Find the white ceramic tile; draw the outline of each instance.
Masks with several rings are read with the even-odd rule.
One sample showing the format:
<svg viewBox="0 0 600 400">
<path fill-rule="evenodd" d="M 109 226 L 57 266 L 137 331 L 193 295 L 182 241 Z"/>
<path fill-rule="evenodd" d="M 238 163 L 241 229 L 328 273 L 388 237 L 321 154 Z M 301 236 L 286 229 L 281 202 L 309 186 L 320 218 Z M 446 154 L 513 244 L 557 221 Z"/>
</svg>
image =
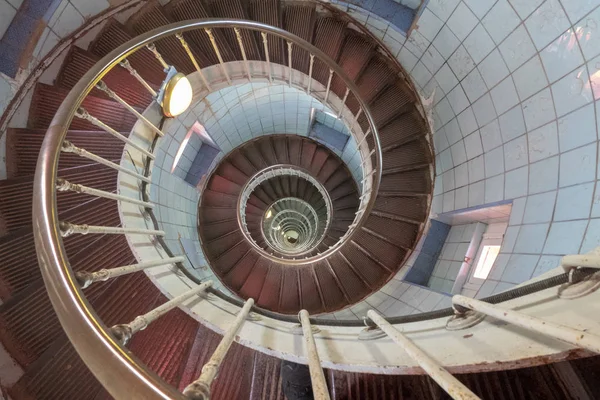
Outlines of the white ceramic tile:
<svg viewBox="0 0 600 400">
<path fill-rule="evenodd" d="M 530 175 L 536 179 L 530 179 L 529 184 L 529 192 L 530 194 L 542 192 L 558 188 L 559 163 L 559 157 L 555 156 L 536 163 L 530 164 Z"/>
<path fill-rule="evenodd" d="M 494 88 L 491 91 L 492 100 L 493 100 L 496 111 L 500 116 L 520 102 L 511 75 L 501 82 Z"/>
<path fill-rule="evenodd" d="M 524 26 L 522 24 L 510 34 L 498 47 L 509 70 L 513 72 L 532 56 L 535 54 L 536 50 Z"/>
<path fill-rule="evenodd" d="M 444 25 L 438 34 L 435 38 L 432 43 L 433 45 L 445 59 L 448 59 L 460 45 L 460 41 L 456 37 L 447 25 Z"/>
<path fill-rule="evenodd" d="M 524 214 L 527 197 L 521 197 L 513 200 L 511 210 L 509 222 L 510 225 L 519 225 L 522 223 Z"/>
<path fill-rule="evenodd" d="M 591 142 L 595 141 L 597 137 L 596 130 L 596 118 L 594 110 L 594 104 L 590 104 L 563 117 L 558 120 L 558 132 L 560 151 L 564 152 Z"/>
<path fill-rule="evenodd" d="M 432 42 L 440 30 L 443 24 L 443 22 L 427 8 L 425 8 L 418 21 L 418 26 L 417 30 L 429 41 Z"/>
<path fill-rule="evenodd" d="M 515 27 L 521 22 L 521 20 L 510 5 L 507 0 L 498 0 L 482 21 L 486 29 L 496 44 L 500 44 Z"/>
<path fill-rule="evenodd" d="M 486 179 L 485 182 L 485 203 L 491 203 L 503 200 L 504 198 L 504 175 L 499 175 L 494 177 Z"/>
<path fill-rule="evenodd" d="M 457 118 L 459 126 L 463 136 L 465 137 L 476 130 L 478 127 L 472 108 L 468 106 L 468 108 L 464 110 L 461 114 L 459 114 Z"/>
<path fill-rule="evenodd" d="M 576 32 L 582 32 L 578 36 L 578 40 L 585 59 L 589 60 L 600 54 L 600 7 L 599 7 L 575 24 L 573 28 Z"/>
<path fill-rule="evenodd" d="M 461 85 L 470 101 L 473 103 L 485 93 L 487 92 L 487 88 L 483 79 L 478 69 L 473 69 L 464 79 L 461 83 Z"/>
<path fill-rule="evenodd" d="M 439 85 L 442 90 L 447 94 L 458 84 L 458 81 L 451 70 L 449 66 L 445 62 L 439 70 L 435 75 L 435 78 Z"/>
<path fill-rule="evenodd" d="M 411 76 L 417 85 L 421 87 L 425 87 L 425 86 L 433 76 L 420 60 L 415 66 L 411 73 Z"/>
<path fill-rule="evenodd" d="M 454 116 L 453 110 L 451 108 L 449 103 L 446 98 L 444 98 L 435 106 L 435 110 L 437 113 L 439 117 L 442 124 L 443 125 L 444 125 L 451 120 Z"/>
<path fill-rule="evenodd" d="M 600 217 L 600 184 L 599 186 L 597 183 L 595 192 L 592 203 L 592 208 L 591 217 L 596 218 Z"/>
<path fill-rule="evenodd" d="M 554 155 L 558 154 L 559 151 L 558 146 L 558 138 L 557 125 L 554 121 L 532 131 L 528 132 L 527 136 L 528 138 L 529 160 L 531 162 L 535 162 Z"/>
<path fill-rule="evenodd" d="M 527 195 L 528 187 L 528 181 L 529 171 L 527 166 L 525 166 L 505 173 L 505 199 L 514 199 L 523 196 Z"/>
<path fill-rule="evenodd" d="M 600 100 L 600 56 L 594 59 L 587 64 L 588 71 L 589 71 L 592 94 L 594 100 Z M 587 84 L 585 82 L 585 70 L 582 70 L 576 74 L 578 74 L 577 78 L 582 81 L 583 87 L 581 91 L 581 95 L 586 95 L 584 96 L 589 97 Z M 575 86 L 572 90 L 576 92 L 577 90 Z"/>
<path fill-rule="evenodd" d="M 556 198 L 556 191 L 552 191 L 549 192 L 527 196 L 527 200 L 523 220 L 523 224 L 533 224 L 551 222 Z"/>
<path fill-rule="evenodd" d="M 448 212 L 453 211 L 455 210 L 454 201 L 455 199 L 454 190 L 450 190 L 452 191 L 445 192 L 443 196 L 443 212 Z"/>
<path fill-rule="evenodd" d="M 466 77 L 469 72 L 475 67 L 475 63 L 468 52 L 464 46 L 460 45 L 457 49 L 448 60 L 448 63 L 458 79 L 461 80 Z"/>
<path fill-rule="evenodd" d="M 456 85 L 450 92 L 448 95 L 448 100 L 455 114 L 460 114 L 465 108 L 469 106 L 469 101 L 467 98 L 461 85 Z"/>
<path fill-rule="evenodd" d="M 436 154 L 438 154 L 442 151 L 449 147 L 449 145 L 444 129 L 442 128 L 435 132 L 433 136 L 434 142 L 434 147 Z"/>
<path fill-rule="evenodd" d="M 591 219 L 589 223 L 583 242 L 579 251 L 580 255 L 586 253 L 596 248 L 600 242 L 600 219 Z"/>
<path fill-rule="evenodd" d="M 464 41 L 463 44 L 476 64 L 480 63 L 492 50 L 495 46 L 494 42 L 486 31 L 482 24 L 478 24 L 475 28 Z"/>
<path fill-rule="evenodd" d="M 480 126 L 484 126 L 496 118 L 496 114 L 495 109 L 489 94 L 486 94 L 483 96 L 473 104 L 473 110 L 479 127 Z"/>
<path fill-rule="evenodd" d="M 559 266 L 561 258 L 560 256 L 549 256 L 543 255 L 538 262 L 537 266 L 533 274 L 532 278 L 536 277 L 555 268 Z"/>
<path fill-rule="evenodd" d="M 563 10 L 562 6 L 558 0 L 546 0 L 539 8 L 535 10 L 529 18 L 524 22 L 527 28 L 537 49 L 541 50 L 565 31 L 569 28 L 570 24 L 568 19 Z"/>
<path fill-rule="evenodd" d="M 59 37 L 63 38 L 67 36 L 81 26 L 84 22 L 83 18 L 71 3 L 68 3 L 62 12 L 60 16 L 56 22 L 52 27 L 53 32 L 57 34 Z"/>
<path fill-rule="evenodd" d="M 494 4 L 496 0 L 464 0 L 465 3 L 471 10 L 479 19 L 483 18 L 485 15 L 491 8 Z"/>
<path fill-rule="evenodd" d="M 462 140 L 451 146 L 451 148 L 452 158 L 455 165 L 458 165 L 463 163 L 466 162 L 466 154 L 465 150 L 464 141 L 463 142 Z"/>
<path fill-rule="evenodd" d="M 546 88 L 522 103 L 523 113 L 527 129 L 532 130 L 552 120 L 556 117 L 554 109 L 554 105 L 550 89 Z"/>
<path fill-rule="evenodd" d="M 597 147 L 595 143 L 561 154 L 560 159 L 560 170 L 559 183 L 560 187 L 563 187 L 591 181 L 595 180 L 596 170 L 596 157 Z"/>
<path fill-rule="evenodd" d="M 463 186 L 455 191 L 455 208 L 456 210 L 460 210 L 468 207 L 468 201 L 469 187 L 467 186 Z"/>
<path fill-rule="evenodd" d="M 502 244 L 501 251 L 503 253 L 511 253 L 513 250 L 519 233 L 520 227 L 518 226 L 509 226 L 506 231 L 504 237 Z M 489 278 L 494 279 L 499 279 L 506 266 L 508 260 L 509 254 L 500 254 L 497 259 Z"/>
<path fill-rule="evenodd" d="M 478 182 L 485 178 L 484 159 L 483 155 L 475 158 L 469 161 L 468 162 L 469 177 L 470 183 Z"/>
<path fill-rule="evenodd" d="M 505 64 L 499 51 L 496 49 L 489 54 L 481 63 L 478 68 L 488 88 L 491 88 L 497 84 L 506 77 L 509 73 L 508 69 Z"/>
<path fill-rule="evenodd" d="M 538 56 L 535 56 L 514 72 L 513 77 L 516 88 L 521 100 L 525 100 L 526 99 L 546 86 L 548 83 L 542 64 Z"/>
<path fill-rule="evenodd" d="M 469 185 L 469 181 L 468 166 L 466 162 L 462 164 L 461 164 L 455 168 L 454 173 L 455 171 L 455 186 L 456 188 L 460 188 Z"/>
<path fill-rule="evenodd" d="M 405 47 L 414 55 L 419 58 L 421 57 L 431 43 L 417 31 L 413 31 L 410 36 L 405 43 Z"/>
<path fill-rule="evenodd" d="M 513 7 L 517 12 L 522 19 L 527 18 L 538 6 L 543 3 L 544 0 L 509 0 Z"/>
<path fill-rule="evenodd" d="M 571 22 L 574 22 L 579 20 L 585 15 L 598 6 L 599 4 L 597 0 L 560 0 Z"/>
<path fill-rule="evenodd" d="M 526 165 L 528 162 L 528 151 L 527 140 L 525 136 L 522 136 L 509 142 L 504 144 L 505 170 L 508 171 Z"/>
<path fill-rule="evenodd" d="M 450 149 L 446 149 L 440 153 L 440 160 L 443 173 L 444 172 L 449 170 L 453 168 L 453 164 L 452 160 L 451 151 Z"/>
<path fill-rule="evenodd" d="M 467 158 L 470 160 L 482 154 L 483 150 L 479 131 L 475 131 L 464 139 Z"/>
<path fill-rule="evenodd" d="M 430 46 L 424 53 L 421 59 L 421 63 L 434 75 L 444 63 L 444 58 L 434 47 Z"/>
<path fill-rule="evenodd" d="M 516 283 L 521 283 L 529 280 L 537 264 L 539 257 L 535 255 L 513 254 L 510 258 L 501 278 L 501 282 Z"/>
<path fill-rule="evenodd" d="M 477 18 L 465 4 L 462 1 L 457 7 L 447 22 L 447 24 L 454 33 L 459 40 L 464 40 L 478 22 Z"/>
<path fill-rule="evenodd" d="M 569 29 L 546 47 L 540 53 L 541 58 L 548 78 L 552 83 L 579 66 L 584 62 L 579 46 L 576 45 L 577 35 L 572 29 Z"/>
<path fill-rule="evenodd" d="M 485 200 L 484 196 L 485 194 L 485 182 L 484 180 L 469 185 L 469 207 L 472 207 L 484 204 Z"/>
<path fill-rule="evenodd" d="M 557 116 L 562 116 L 594 100 L 589 83 L 587 70 L 584 66 L 570 73 L 559 81 L 552 85 L 552 92 L 555 104 Z M 600 90 L 598 94 L 600 95 Z"/>
<path fill-rule="evenodd" d="M 453 169 L 446 172 L 442 174 L 442 180 L 443 192 L 447 192 L 455 189 L 455 170 Z"/>
<path fill-rule="evenodd" d="M 504 151 L 502 145 L 484 154 L 485 166 L 485 174 L 486 178 L 488 178 L 500 174 L 504 173 Z"/>
<path fill-rule="evenodd" d="M 500 130 L 500 126 L 498 120 L 495 120 L 480 129 L 480 133 L 482 141 L 483 148 L 486 152 L 499 146 L 500 146 L 503 142 Z"/>
<path fill-rule="evenodd" d="M 415 55 L 410 52 L 407 47 L 403 47 L 401 51 L 399 52 L 398 57 L 397 57 L 401 64 L 407 71 L 411 71 L 415 66 L 418 61 L 418 59 Z"/>
<path fill-rule="evenodd" d="M 16 14 L 16 9 L 10 4 L 5 0 L 0 0 L 0 38 L 2 38 Z"/>
<path fill-rule="evenodd" d="M 448 19 L 458 4 L 460 0 L 431 0 L 427 3 L 427 7 L 441 19 L 445 21 Z"/>
<path fill-rule="evenodd" d="M 590 182 L 590 183 L 563 188 L 559 190 L 556 204 L 556 208 L 554 217 L 554 221 L 562 221 L 578 219 L 584 219 L 589 218 L 593 195 L 595 186 L 595 182 Z"/>
<path fill-rule="evenodd" d="M 561 255 L 578 253 L 588 221 L 582 221 L 555 222 L 551 225 L 547 240 L 543 250 L 544 254 L 554 254 Z"/>
<path fill-rule="evenodd" d="M 449 144 L 451 145 L 457 142 L 463 138 L 460 127 L 459 126 L 458 119 L 454 118 L 444 127 Z"/>
</svg>

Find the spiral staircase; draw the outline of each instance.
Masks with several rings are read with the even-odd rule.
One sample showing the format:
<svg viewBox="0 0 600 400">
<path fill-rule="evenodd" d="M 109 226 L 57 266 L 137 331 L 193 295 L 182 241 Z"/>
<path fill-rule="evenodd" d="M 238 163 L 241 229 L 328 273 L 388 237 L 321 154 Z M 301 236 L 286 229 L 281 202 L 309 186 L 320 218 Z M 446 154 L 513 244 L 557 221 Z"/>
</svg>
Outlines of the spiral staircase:
<svg viewBox="0 0 600 400">
<path fill-rule="evenodd" d="M 49 173 L 60 177 L 55 195 L 56 219 L 71 224 L 53 227 L 72 270 L 70 282 L 83 295 L 79 309 L 89 309 L 99 327 L 116 327 L 130 321 L 127 340 L 106 328 L 103 338 L 134 364 L 106 372 L 109 358 L 98 357 L 92 364 L 83 354 L 98 345 L 90 342 L 82 346 L 74 343 L 96 328 L 66 328 L 67 315 L 56 316 L 58 275 L 49 274 L 48 259 L 41 258 L 43 277 L 38 262 L 48 230 L 30 215 L 35 201 L 48 194 L 33 183 L 43 175 L 37 163 L 50 160 L 46 138 L 65 128 L 64 141 L 117 165 L 136 151 L 135 127 L 145 124 L 111 92 L 141 115 L 153 105 L 152 91 L 158 91 L 165 76 L 163 62 L 187 74 L 226 63 L 254 61 L 279 65 L 302 73 L 322 85 L 321 100 L 336 96 L 341 113 L 346 109 L 363 138 L 357 147 L 363 150 L 364 178 L 358 183 L 342 160 L 329 147 L 304 136 L 280 134 L 263 136 L 235 148 L 215 165 L 204 185 L 198 211 L 198 235 L 211 269 L 226 288 L 247 302 L 231 298 L 208 285 L 200 289 L 247 311 L 262 317 L 297 323 L 296 313 L 305 309 L 311 316 L 341 310 L 376 292 L 399 271 L 418 242 L 427 222 L 432 192 L 433 160 L 427 125 L 420 100 L 398 64 L 390 61 L 380 43 L 344 14 L 320 4 L 271 0 L 178 0 L 163 6 L 150 1 L 124 24 L 110 19 L 87 50 L 72 46 L 54 85 L 36 84 L 26 128 L 7 131 L 8 161 L 14 177 L 0 182 L 0 300 L 0 340 L 24 373 L 17 381 L 3 387 L 11 399 L 179 398 L 181 392 L 194 399 L 190 388 L 219 351 L 222 335 L 177 306 L 150 324 L 132 332 L 136 319 L 174 300 L 140 269 L 116 279 L 92 281 L 91 275 L 119 266 L 143 265 L 125 235 L 104 232 L 77 234 L 77 226 L 127 228 L 111 194 L 119 193 L 120 171 L 98 160 L 63 151 Z M 563 398 L 600 397 L 600 388 L 596 387 L 598 360 L 573 352 L 571 361 L 528 368 L 456 374 L 459 382 L 484 399 Z M 262 399 L 305 398 L 311 384 L 290 379 L 276 352 L 262 351 L 233 342 L 218 368 L 219 374 L 210 387 L 210 397 L 217 399 Z M 80 105 L 92 118 L 80 113 L 70 120 L 68 129 L 55 123 L 91 76 L 85 74 L 126 42 L 172 23 L 208 18 L 226 21 L 241 19 L 279 28 L 314 46 L 314 51 L 297 41 L 291 54 L 285 39 L 268 30 L 268 36 L 251 29 L 212 28 L 212 36 L 197 28 L 153 41 L 155 54 L 143 46 L 127 56 L 128 68 L 114 64 L 101 79 L 112 92 L 92 86 Z M 435 399 L 449 397 L 429 375 L 378 375 L 330 368 L 323 373 L 330 398 Z M 269 219 L 279 215 L 296 215 L 288 231 L 301 231 L 299 242 L 274 237 Z M 160 225 L 151 227 L 175 272 L 198 284 L 176 255 L 177 251 L 160 242 Z M 106 384 L 129 368 L 142 378 L 128 387 Z M 575 390 L 559 378 L 572 374 L 586 386 Z M 66 181 L 109 194 L 101 196 L 64 185 Z M 413 317 L 414 321 L 453 315 L 452 309 L 431 316 Z M 343 76 L 333 71 L 319 56 L 334 60 Z M 149 199 L 142 195 L 136 202 L 148 208 Z M 304 321 L 318 326 L 320 320 L 308 318 Z M 344 321 L 328 321 L 343 328 Z M 132 78 L 131 70 L 143 79 Z M 116 134 L 107 134 L 106 125 Z"/>
</svg>

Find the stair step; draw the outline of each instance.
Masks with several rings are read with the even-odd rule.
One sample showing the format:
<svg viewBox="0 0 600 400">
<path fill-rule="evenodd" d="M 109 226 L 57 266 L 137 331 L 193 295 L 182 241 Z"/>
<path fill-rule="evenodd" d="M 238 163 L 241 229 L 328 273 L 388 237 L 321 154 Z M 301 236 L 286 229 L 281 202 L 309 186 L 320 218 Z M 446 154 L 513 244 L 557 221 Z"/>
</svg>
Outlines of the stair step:
<svg viewBox="0 0 600 400">
<path fill-rule="evenodd" d="M 345 40 L 339 57 L 338 64 L 345 72 L 348 77 L 353 81 L 357 79 L 365 69 L 372 57 L 376 47 L 375 43 L 361 34 L 351 29 L 346 29 Z M 332 81 L 331 90 L 338 95 L 342 99 L 347 86 L 340 77 L 336 75 Z M 357 109 L 352 111 L 356 113 Z"/>
<path fill-rule="evenodd" d="M 33 129 L 47 129 L 59 108 L 69 91 L 60 87 L 37 83 L 33 94 L 28 123 L 28 128 Z M 137 120 L 136 117 L 117 102 L 88 95 L 83 101 L 82 106 L 92 115 L 119 132 L 129 132 Z M 101 130 L 87 121 L 78 118 L 74 118 L 71 123 L 69 129 L 74 130 L 79 130 L 97 131 Z"/>
<path fill-rule="evenodd" d="M 399 147 L 386 151 L 383 157 L 383 172 L 397 168 L 407 167 L 413 165 L 424 164 L 428 165 L 430 162 L 429 155 L 429 147 L 424 137 L 420 140 L 416 140 L 405 144 Z"/>
<path fill-rule="evenodd" d="M 137 108 L 145 109 L 153 100 L 151 95 L 144 86 L 135 79 L 131 75 L 128 71 L 121 67 L 116 66 L 107 73 L 102 79 L 104 83 L 120 97 L 129 104 Z M 97 55 L 73 45 L 62 66 L 57 79 L 57 85 L 61 87 L 69 90 L 82 78 L 84 74 L 94 66 L 101 59 Z M 96 97 L 111 100 L 106 93 L 94 88 L 90 94 Z M 156 85 L 152 85 L 156 92 L 160 88 Z"/>
</svg>

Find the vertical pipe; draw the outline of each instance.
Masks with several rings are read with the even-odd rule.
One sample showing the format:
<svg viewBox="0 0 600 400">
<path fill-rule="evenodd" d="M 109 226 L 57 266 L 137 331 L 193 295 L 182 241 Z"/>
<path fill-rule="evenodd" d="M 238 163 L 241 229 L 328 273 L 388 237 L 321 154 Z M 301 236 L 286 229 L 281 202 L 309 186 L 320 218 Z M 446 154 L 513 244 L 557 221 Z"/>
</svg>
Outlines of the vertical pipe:
<svg viewBox="0 0 600 400">
<path fill-rule="evenodd" d="M 487 226 L 485 223 L 478 222 L 476 226 L 463 261 L 451 290 L 451 294 L 460 294 L 465 283 L 469 275 L 472 264 L 477 254 L 477 252 L 481 243 L 483 235 Z"/>
<path fill-rule="evenodd" d="M 591 351 L 596 353 L 600 353 L 600 337 L 592 334 L 531 316 L 460 295 L 454 295 L 452 299 L 453 304 L 461 306 L 488 315 L 492 317 L 509 323 L 562 341 Z"/>
<path fill-rule="evenodd" d="M 314 398 L 318 400 L 329 400 L 330 398 L 327 387 L 322 367 L 321 366 L 319 357 L 313 335 L 309 319 L 309 313 L 305 310 L 301 310 L 299 314 L 305 341 L 306 350 L 308 355 L 309 366 Z"/>
<path fill-rule="evenodd" d="M 231 81 L 228 73 L 225 67 L 224 62 L 219 49 L 218 46 L 211 29 L 205 29 L 205 31 L 209 37 L 211 43 L 219 61 L 221 69 L 224 74 L 227 81 L 229 85 L 231 85 Z"/>
<path fill-rule="evenodd" d="M 310 94 L 311 90 L 312 82 L 312 78 L 314 59 L 314 54 L 310 54 L 309 74 L 308 79 L 307 94 Z"/>
<path fill-rule="evenodd" d="M 269 81 L 270 82 L 272 83 L 272 76 L 270 62 L 269 50 L 268 48 L 267 33 L 265 32 L 261 32 L 262 39 L 267 65 Z"/>
<path fill-rule="evenodd" d="M 434 380 L 454 399 L 469 399 L 474 400 L 479 398 L 445 369 L 436 361 L 424 352 L 403 334 L 391 325 L 375 311 L 369 309 L 367 316 L 397 344 L 415 361 L 428 373 L 430 377 Z"/>
<path fill-rule="evenodd" d="M 238 43 L 244 62 L 245 68 L 248 76 L 249 82 L 251 79 L 251 75 L 247 58 L 241 35 L 239 28 L 234 28 L 234 29 Z"/>
<path fill-rule="evenodd" d="M 219 371 L 220 366 L 224 359 L 235 338 L 245 321 L 255 301 L 251 297 L 245 303 L 233 322 L 224 335 L 221 341 L 209 360 L 203 367 L 199 378 L 186 387 L 183 393 L 190 399 L 208 399 L 210 396 L 210 388 Z"/>
<path fill-rule="evenodd" d="M 292 43 L 293 42 L 289 41 L 287 43 L 288 52 L 289 68 L 289 87 L 293 86 L 292 85 L 293 70 L 292 67 Z"/>
<path fill-rule="evenodd" d="M 349 88 L 347 88 L 344 95 L 342 102 L 342 104 L 338 113 L 337 118 L 340 118 L 341 115 L 346 102 L 350 91 Z"/>
<path fill-rule="evenodd" d="M 331 68 L 330 70 L 327 85 L 325 99 L 324 97 L 324 102 L 327 102 L 330 91 L 331 84 L 333 76 L 334 71 Z"/>
</svg>

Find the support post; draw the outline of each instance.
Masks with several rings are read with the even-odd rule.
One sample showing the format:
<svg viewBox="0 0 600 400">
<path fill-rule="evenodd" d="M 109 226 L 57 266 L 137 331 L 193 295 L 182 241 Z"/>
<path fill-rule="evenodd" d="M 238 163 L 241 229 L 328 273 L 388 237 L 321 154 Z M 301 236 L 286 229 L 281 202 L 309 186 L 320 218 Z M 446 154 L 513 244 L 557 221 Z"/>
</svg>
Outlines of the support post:
<svg viewBox="0 0 600 400">
<path fill-rule="evenodd" d="M 231 85 L 231 81 L 228 73 L 225 67 L 224 62 L 216 41 L 213 34 L 211 29 L 205 29 L 205 31 L 209 37 L 211 43 L 219 61 L 221 69 L 229 85 Z"/>
<path fill-rule="evenodd" d="M 143 315 L 138 316 L 131 322 L 127 324 L 121 324 L 113 326 L 110 330 L 119 342 L 120 344 L 125 345 L 134 334 L 146 328 L 151 323 L 182 303 L 196 295 L 203 293 L 208 287 L 212 286 L 213 281 L 207 281 L 203 283 L 179 296 L 178 296 L 159 306 L 153 310 Z"/>
<path fill-rule="evenodd" d="M 548 321 L 521 313 L 460 295 L 454 295 L 452 299 L 453 304 L 488 315 L 492 317 L 509 323 L 540 334 L 554 338 L 578 347 L 586 349 L 596 353 L 600 353 L 600 336 Z"/>
<path fill-rule="evenodd" d="M 234 29 L 238 43 L 242 56 L 249 81 L 251 80 L 251 75 L 249 65 L 245 51 L 241 35 L 239 28 L 234 28 Z"/>
<path fill-rule="evenodd" d="M 292 85 L 293 70 L 292 67 L 292 43 L 293 42 L 289 41 L 287 43 L 288 54 L 289 70 L 289 87 L 293 86 Z"/>
<path fill-rule="evenodd" d="M 180 42 L 194 66 L 198 73 L 199 73 L 200 77 L 208 91 L 211 91 L 211 87 L 208 82 L 201 69 L 187 42 L 181 33 L 177 33 L 176 36 Z"/>
<path fill-rule="evenodd" d="M 153 43 L 146 45 L 147 49 L 151 51 L 155 57 L 159 62 L 165 71 L 169 69 L 169 65 L 167 64 L 162 56 L 158 51 Z"/>
<path fill-rule="evenodd" d="M 341 115 L 346 102 L 351 89 L 347 88 L 344 95 L 340 109 L 338 112 L 337 118 L 340 118 Z"/>
<path fill-rule="evenodd" d="M 110 192 L 108 192 L 93 188 L 78 184 L 75 184 L 61 178 L 57 179 L 56 187 L 58 191 L 72 191 L 72 192 L 88 194 L 95 196 L 114 200 L 127 202 L 141 206 L 145 208 L 154 208 L 154 204 L 152 203 L 136 199 Z"/>
<path fill-rule="evenodd" d="M 117 227 L 97 226 L 84 224 L 82 225 L 73 224 L 65 221 L 60 221 L 60 232 L 62 237 L 67 237 L 73 234 L 80 234 L 85 235 L 90 233 L 95 234 L 143 234 L 160 236 L 164 236 L 166 232 L 159 230 L 154 230 L 138 228 L 127 228 Z"/>
<path fill-rule="evenodd" d="M 131 65 L 129 61 L 125 58 L 124 60 L 120 62 L 120 66 L 126 69 L 143 87 L 151 94 L 154 99 L 156 99 L 157 95 L 156 91 L 147 83 Z"/>
<path fill-rule="evenodd" d="M 308 79 L 307 94 L 309 94 L 310 95 L 312 83 L 312 77 L 314 61 L 314 54 L 310 54 L 309 74 Z"/>
<path fill-rule="evenodd" d="M 199 378 L 186 387 L 183 393 L 191 400 L 202 400 L 210 398 L 210 388 L 219 371 L 220 366 L 222 363 L 237 334 L 247 318 L 254 303 L 254 299 L 250 298 L 245 303 L 233 322 L 224 335 L 221 341 L 209 360 L 203 367 Z"/>
<path fill-rule="evenodd" d="M 309 364 L 309 368 L 313 391 L 313 395 L 316 400 L 330 400 L 330 398 L 323 371 L 318 354 L 312 331 L 308 312 L 305 310 L 301 310 L 299 314 L 300 320 L 302 327 Z"/>
<path fill-rule="evenodd" d="M 267 33 L 265 32 L 261 32 L 261 33 L 263 44 L 266 60 L 268 72 L 269 82 L 272 83 L 272 75 L 270 63 L 270 59 L 268 46 Z"/>
<path fill-rule="evenodd" d="M 369 310 L 366 315 L 414 360 L 428 373 L 430 377 L 434 380 L 454 399 L 469 399 L 474 400 L 479 398 L 471 391 L 446 370 L 435 360 L 428 355 L 423 351 L 402 333 L 395 328 L 374 310 Z"/>
<path fill-rule="evenodd" d="M 334 72 L 331 68 L 330 70 L 327 85 L 325 99 L 324 97 L 324 102 L 327 102 L 330 91 L 331 85 L 332 80 Z"/>
</svg>

